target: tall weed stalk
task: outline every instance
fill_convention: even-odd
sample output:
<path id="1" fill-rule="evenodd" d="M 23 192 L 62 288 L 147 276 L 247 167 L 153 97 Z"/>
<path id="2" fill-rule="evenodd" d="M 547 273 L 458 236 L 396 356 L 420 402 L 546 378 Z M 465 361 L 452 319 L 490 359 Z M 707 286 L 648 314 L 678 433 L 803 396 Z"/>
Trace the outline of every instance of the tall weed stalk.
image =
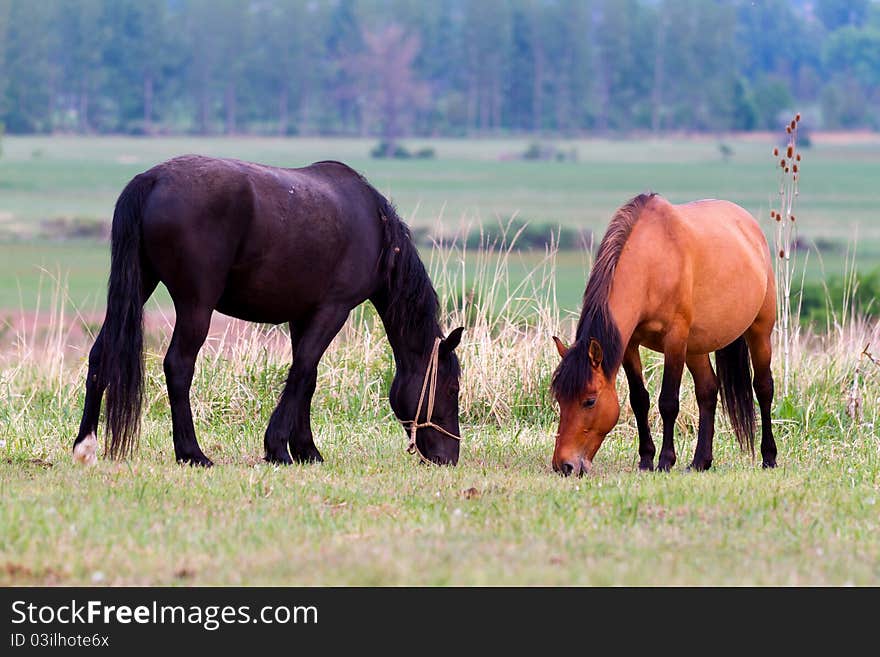
<path id="1" fill-rule="evenodd" d="M 787 142 L 781 154 L 778 147 L 773 149 L 773 156 L 777 158 L 779 171 L 779 207 L 770 209 L 771 219 L 775 219 L 775 244 L 776 248 L 775 273 L 777 300 L 777 328 L 783 355 L 783 395 L 788 396 L 790 389 L 792 349 L 799 331 L 799 322 L 792 319 L 792 283 L 795 275 L 796 265 L 795 261 L 797 236 L 796 219 L 794 212 L 797 198 L 799 193 L 798 186 L 802 156 L 798 149 L 798 129 L 801 117 L 799 112 L 786 127 Z"/>

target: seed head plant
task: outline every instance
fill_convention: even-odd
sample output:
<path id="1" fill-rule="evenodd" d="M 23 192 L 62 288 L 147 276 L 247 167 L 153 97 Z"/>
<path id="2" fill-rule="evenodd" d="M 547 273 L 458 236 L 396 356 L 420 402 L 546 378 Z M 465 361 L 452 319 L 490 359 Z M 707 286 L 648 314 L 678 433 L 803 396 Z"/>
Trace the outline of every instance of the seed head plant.
<path id="1" fill-rule="evenodd" d="M 792 346 L 797 337 L 798 328 L 793 325 L 791 296 L 793 279 L 796 267 L 795 250 L 797 235 L 796 218 L 794 212 L 796 202 L 799 192 L 798 187 L 802 157 L 797 148 L 798 130 L 801 116 L 798 112 L 786 127 L 787 143 L 781 157 L 779 148 L 773 148 L 773 158 L 779 158 L 778 208 L 771 208 L 770 215 L 775 223 L 775 275 L 777 295 L 777 329 L 783 355 L 783 394 L 788 395 L 790 387 L 790 367 Z"/>

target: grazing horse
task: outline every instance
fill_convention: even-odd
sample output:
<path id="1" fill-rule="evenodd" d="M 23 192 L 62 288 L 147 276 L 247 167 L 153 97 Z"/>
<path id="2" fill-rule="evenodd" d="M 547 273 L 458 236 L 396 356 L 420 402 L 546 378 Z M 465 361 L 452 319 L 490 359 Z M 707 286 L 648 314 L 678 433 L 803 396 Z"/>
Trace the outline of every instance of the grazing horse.
<path id="1" fill-rule="evenodd" d="M 319 162 L 303 168 L 285 169 L 240 161 L 189 155 L 170 160 L 132 178 L 117 200 L 112 225 L 111 268 L 105 321 L 90 352 L 84 410 L 73 453 L 77 460 L 94 462 L 101 400 L 106 389 L 107 454 L 114 459 L 130 454 L 138 431 L 143 392 L 142 307 L 160 281 L 168 288 L 177 315 L 164 366 L 172 417 L 174 450 L 177 462 L 203 466 L 213 465 L 200 448 L 195 435 L 189 397 L 197 354 L 205 341 L 213 310 L 256 323 L 289 323 L 293 357 L 286 384 L 264 434 L 265 460 L 276 463 L 322 461 L 310 426 L 310 403 L 315 390 L 318 362 L 353 308 L 369 298 L 380 316 L 394 354 L 396 373 L 389 395 L 390 405 L 410 436 L 411 446 L 425 459 L 438 464 L 456 464 L 459 456 L 458 388 L 459 364 L 454 350 L 461 338 L 461 327 L 444 339 L 438 321 L 439 301 L 407 228 L 390 202 L 356 172 L 340 162 Z M 423 409 L 422 398 L 430 374 L 430 404 Z"/>
<path id="2" fill-rule="evenodd" d="M 552 391 L 560 407 L 560 420 L 552 463 L 554 470 L 567 476 L 587 473 L 601 444 L 618 420 L 620 408 L 614 383 L 623 364 L 639 435 L 640 470 L 653 470 L 655 450 L 648 422 L 649 397 L 643 380 L 639 345 L 665 354 L 659 405 L 664 434 L 657 469 L 668 471 L 676 461 L 673 432 L 679 409 L 679 391 L 684 365 L 692 373 L 699 410 L 698 438 L 691 468 L 704 471 L 711 466 L 715 411 L 719 391 L 740 446 L 754 451 L 755 415 L 751 384 L 759 402 L 762 423 L 761 452 L 764 467 L 775 467 L 777 450 L 772 431 L 770 411 L 773 394 L 771 367 L 771 334 L 775 321 L 775 286 L 767 242 L 755 219 L 744 208 L 722 200 L 703 200 L 675 206 L 655 194 L 639 194 L 616 212 L 602 241 L 587 284 L 574 343 L 568 348 L 554 336 L 561 361 L 552 379 Z M 715 351 L 717 375 L 708 356 Z M 750 383 L 749 355 L 755 371 Z"/>

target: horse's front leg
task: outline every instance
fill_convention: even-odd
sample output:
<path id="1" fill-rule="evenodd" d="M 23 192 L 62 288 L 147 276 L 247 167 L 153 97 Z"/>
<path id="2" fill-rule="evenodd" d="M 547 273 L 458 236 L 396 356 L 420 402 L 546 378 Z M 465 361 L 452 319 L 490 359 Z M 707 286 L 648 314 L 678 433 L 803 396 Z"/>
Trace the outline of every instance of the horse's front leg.
<path id="1" fill-rule="evenodd" d="M 680 387 L 686 356 L 686 331 L 677 330 L 668 332 L 664 345 L 664 369 L 661 390 L 658 402 L 658 406 L 663 423 L 663 438 L 658 465 L 658 470 L 669 471 L 676 462 L 674 439 L 674 429 L 679 410 L 679 401 Z"/>
<path id="2" fill-rule="evenodd" d="M 651 436 L 648 414 L 650 402 L 650 398 L 644 382 L 638 344 L 631 343 L 625 352 L 623 364 L 628 383 L 631 406 L 637 423 L 639 438 L 639 469 L 643 471 L 650 471 L 654 469 L 653 462 L 656 449 Z"/>
<path id="3" fill-rule="evenodd" d="M 322 462 L 323 458 L 315 445 L 310 422 L 310 404 L 316 385 L 318 364 L 323 354 L 348 317 L 349 309 L 336 306 L 319 309 L 307 321 L 291 323 L 291 333 L 293 348 L 293 361 L 284 390 L 267 428 L 264 440 L 267 461 L 280 463 L 303 462 Z"/>
<path id="4" fill-rule="evenodd" d="M 295 411 L 294 400 L 296 387 L 294 377 L 293 364 L 295 360 L 300 331 L 299 324 L 290 321 L 289 327 L 292 351 L 292 362 L 284 388 L 270 419 L 264 438 L 265 460 L 271 463 L 290 465 L 293 461 L 288 450 L 288 444 L 291 428 L 294 422 L 293 417 Z M 320 453 L 317 460 L 321 460 Z"/>

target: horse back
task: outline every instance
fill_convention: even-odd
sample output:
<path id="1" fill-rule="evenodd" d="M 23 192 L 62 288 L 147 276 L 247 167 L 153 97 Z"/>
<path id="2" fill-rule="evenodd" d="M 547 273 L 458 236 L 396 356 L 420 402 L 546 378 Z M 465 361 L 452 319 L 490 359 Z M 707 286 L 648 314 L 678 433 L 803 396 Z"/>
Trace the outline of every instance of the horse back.
<path id="1" fill-rule="evenodd" d="M 230 159 L 184 156 L 159 165 L 148 172 L 155 182 L 144 215 L 144 246 L 148 259 L 170 291 L 198 283 L 197 294 L 223 312 L 247 320 L 278 323 L 309 314 L 318 304 L 338 301 L 355 305 L 371 294 L 382 236 L 375 195 L 356 172 L 339 163 L 321 163 L 297 169 L 284 169 Z"/>
<path id="2" fill-rule="evenodd" d="M 676 323 L 688 326 L 688 351 L 707 353 L 724 346 L 743 334 L 767 303 L 767 295 L 775 295 L 772 285 L 773 275 L 767 242 L 756 220 L 745 210 L 734 203 L 718 200 L 702 200 L 676 206 L 659 197 L 655 197 L 642 213 L 618 265 L 620 273 L 642 279 L 630 289 L 643 291 L 636 297 L 643 306 L 642 319 L 646 334 L 654 334 L 658 340 Z"/>

